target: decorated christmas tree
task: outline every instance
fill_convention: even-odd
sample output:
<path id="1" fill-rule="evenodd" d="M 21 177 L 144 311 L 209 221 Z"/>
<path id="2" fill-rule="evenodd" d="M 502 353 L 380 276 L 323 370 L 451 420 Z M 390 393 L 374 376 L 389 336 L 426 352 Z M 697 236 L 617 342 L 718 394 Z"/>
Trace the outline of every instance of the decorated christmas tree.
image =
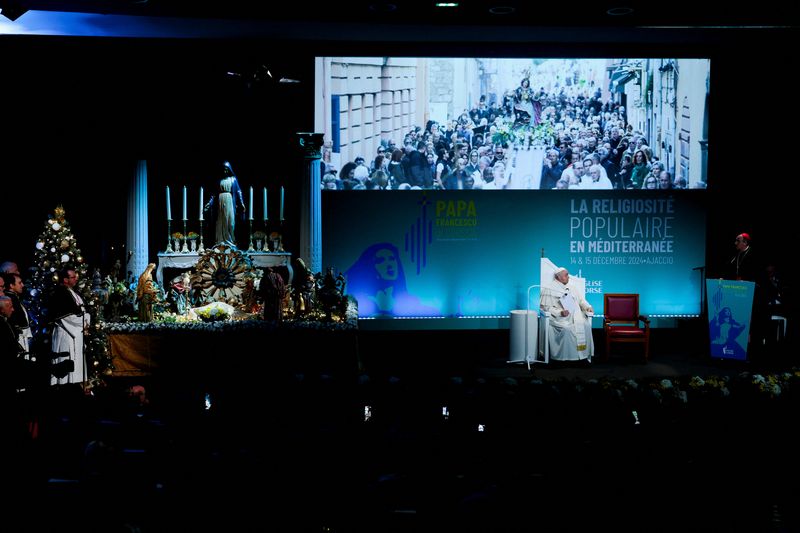
<path id="1" fill-rule="evenodd" d="M 27 294 L 25 304 L 28 311 L 32 329 L 38 346 L 49 346 L 50 329 L 47 323 L 47 304 L 52 293 L 58 282 L 58 274 L 61 269 L 68 266 L 74 268 L 80 279 L 74 290 L 80 293 L 92 318 L 92 325 L 88 334 L 85 338 L 85 355 L 90 369 L 90 379 L 112 367 L 105 337 L 102 330 L 102 310 L 97 301 L 97 295 L 91 289 L 91 280 L 87 277 L 88 268 L 66 220 L 64 208 L 59 205 L 55 210 L 55 214 L 46 221 L 45 228 L 36 241 L 33 267 L 29 271 L 29 278 L 25 282 Z"/>

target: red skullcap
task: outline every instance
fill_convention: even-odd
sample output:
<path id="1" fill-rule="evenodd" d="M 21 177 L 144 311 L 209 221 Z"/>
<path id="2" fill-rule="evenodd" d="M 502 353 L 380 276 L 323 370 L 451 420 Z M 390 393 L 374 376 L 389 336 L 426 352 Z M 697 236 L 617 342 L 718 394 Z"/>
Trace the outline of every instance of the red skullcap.
<path id="1" fill-rule="evenodd" d="M 749 234 L 744 232 L 740 234 L 740 236 L 749 242 L 751 241 L 751 238 Z"/>

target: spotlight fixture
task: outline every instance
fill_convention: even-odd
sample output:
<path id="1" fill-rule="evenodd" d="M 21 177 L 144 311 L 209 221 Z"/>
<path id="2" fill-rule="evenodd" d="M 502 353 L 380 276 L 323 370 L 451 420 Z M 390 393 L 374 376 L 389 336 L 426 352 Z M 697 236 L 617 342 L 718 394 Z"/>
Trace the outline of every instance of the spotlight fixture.
<path id="1" fill-rule="evenodd" d="M 262 81 L 268 79 L 273 79 L 273 76 L 269 68 L 266 65 L 262 64 L 254 71 L 252 78 L 255 81 Z"/>
<path id="2" fill-rule="evenodd" d="M 633 14 L 636 11 L 630 7 L 621 6 L 619 7 L 614 7 L 607 9 L 606 13 L 611 16 L 625 16 Z"/>
<path id="3" fill-rule="evenodd" d="M 494 6 L 488 9 L 489 13 L 493 15 L 500 15 L 504 16 L 506 15 L 510 15 L 516 12 L 516 7 L 512 6 L 502 5 Z"/>
<path id="4" fill-rule="evenodd" d="M 368 9 L 373 12 L 378 13 L 389 13 L 397 11 L 397 5 L 393 3 L 387 2 L 377 2 L 369 5 Z"/>
<path id="5" fill-rule="evenodd" d="M 272 72 L 272 68 L 264 64 L 261 64 L 253 70 L 247 69 L 232 71 L 234 70 L 224 72 L 226 77 L 241 80 L 247 88 L 254 88 L 260 86 L 268 86 L 275 83 L 282 84 L 300 84 L 301 80 L 279 75 Z"/>

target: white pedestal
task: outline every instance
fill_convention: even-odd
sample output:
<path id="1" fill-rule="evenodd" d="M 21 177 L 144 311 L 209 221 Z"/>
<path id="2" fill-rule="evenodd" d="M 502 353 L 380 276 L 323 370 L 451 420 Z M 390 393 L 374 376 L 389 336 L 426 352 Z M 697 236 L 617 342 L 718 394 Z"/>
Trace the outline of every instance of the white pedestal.
<path id="1" fill-rule="evenodd" d="M 538 342 L 538 311 L 534 310 L 529 311 L 523 310 L 512 310 L 510 313 L 510 352 L 509 363 L 517 363 L 526 362 L 526 355 L 529 355 L 532 359 L 536 358 Z M 526 314 L 527 316 L 527 352 L 526 349 Z"/>
<path id="2" fill-rule="evenodd" d="M 166 253 L 160 252 L 158 255 L 158 266 L 156 272 L 156 280 L 164 287 L 163 272 L 164 268 L 170 268 L 191 269 L 199 260 L 200 256 L 199 252 L 189 253 Z M 244 254 L 251 259 L 255 267 L 264 268 L 270 267 L 283 266 L 287 268 L 289 275 L 289 284 L 291 284 L 293 276 L 293 270 L 291 264 L 291 253 L 283 252 L 252 252 L 244 251 Z"/>

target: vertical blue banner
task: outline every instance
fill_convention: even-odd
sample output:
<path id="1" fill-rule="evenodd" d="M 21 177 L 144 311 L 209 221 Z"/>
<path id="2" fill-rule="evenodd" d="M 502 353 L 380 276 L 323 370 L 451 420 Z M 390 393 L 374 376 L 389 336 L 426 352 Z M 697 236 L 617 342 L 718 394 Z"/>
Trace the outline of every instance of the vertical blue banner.
<path id="1" fill-rule="evenodd" d="M 708 279 L 707 284 L 710 348 L 711 357 L 727 359 L 745 360 L 747 356 L 747 349 L 755 284 L 753 282 L 716 279 Z"/>

